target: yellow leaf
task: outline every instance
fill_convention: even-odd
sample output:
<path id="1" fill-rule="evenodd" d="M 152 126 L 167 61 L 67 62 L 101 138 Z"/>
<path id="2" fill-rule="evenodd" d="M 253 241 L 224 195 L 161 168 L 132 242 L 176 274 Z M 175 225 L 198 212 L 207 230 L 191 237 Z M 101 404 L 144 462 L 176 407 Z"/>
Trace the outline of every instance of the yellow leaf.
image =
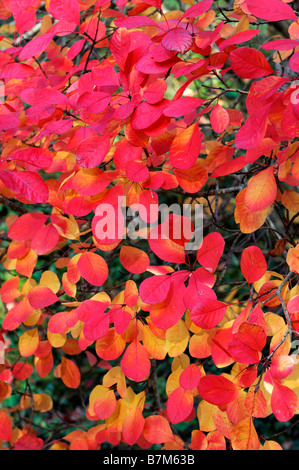
<path id="1" fill-rule="evenodd" d="M 175 357 L 181 355 L 185 350 L 188 344 L 189 339 L 190 335 L 187 326 L 183 320 L 179 320 L 176 324 L 167 330 L 165 336 L 168 353 L 170 357 Z"/>
<path id="2" fill-rule="evenodd" d="M 247 417 L 236 424 L 233 428 L 231 432 L 231 442 L 233 450 L 259 450 L 259 439 L 253 423 L 252 417 Z"/>
<path id="3" fill-rule="evenodd" d="M 213 405 L 203 400 L 199 404 L 197 410 L 197 415 L 199 423 L 199 429 L 204 432 L 209 432 L 217 429 L 216 428 L 214 421 L 213 416 L 215 412 L 218 408 L 216 405 Z"/>
<path id="4" fill-rule="evenodd" d="M 47 331 L 47 336 L 50 343 L 52 347 L 56 348 L 60 348 L 61 347 L 65 344 L 67 337 L 67 335 L 65 334 L 52 333 L 49 331 Z"/>
<path id="5" fill-rule="evenodd" d="M 143 344 L 144 346 L 152 357 L 158 360 L 163 360 L 165 357 L 167 353 L 167 347 L 165 339 L 160 338 L 154 335 L 150 328 L 146 324 L 143 329 Z"/>
<path id="6" fill-rule="evenodd" d="M 127 388 L 126 385 L 126 379 L 124 374 L 122 371 L 120 366 L 117 366 L 113 367 L 104 375 L 103 380 L 103 386 L 109 388 L 115 384 L 117 385 L 117 390 L 120 396 L 123 397 L 125 396 Z"/>
<path id="7" fill-rule="evenodd" d="M 290 248 L 287 255 L 287 259 L 286 260 L 288 264 L 291 271 L 296 273 L 299 274 L 299 243 L 298 243 L 295 248 Z"/>
<path id="8" fill-rule="evenodd" d="M 59 291 L 60 287 L 60 282 L 57 276 L 54 272 L 48 270 L 43 272 L 40 281 L 40 285 L 42 286 L 49 287 L 55 294 Z"/>
<path id="9" fill-rule="evenodd" d="M 247 15 L 242 15 L 242 16 L 237 25 L 236 24 L 235 33 L 236 35 L 237 33 L 249 30 L 249 20 Z"/>
<path id="10" fill-rule="evenodd" d="M 180 368 L 178 369 L 177 369 L 169 375 L 169 376 L 166 383 L 166 392 L 167 396 L 171 396 L 170 395 L 174 390 L 180 386 L 179 379 L 180 376 L 183 371 L 184 370 Z"/>
<path id="11" fill-rule="evenodd" d="M 173 372 L 178 369 L 184 369 L 190 365 L 190 360 L 189 356 L 185 354 L 181 354 L 181 355 L 175 357 L 172 362 L 171 368 L 172 372 Z"/>
<path id="12" fill-rule="evenodd" d="M 35 328 L 30 330 L 26 331 L 20 336 L 19 341 L 19 347 L 20 353 L 23 357 L 27 357 L 33 355 L 36 350 L 38 346 L 39 342 L 38 328 Z"/>
<path id="13" fill-rule="evenodd" d="M 53 407 L 53 403 L 52 399 L 48 394 L 42 393 L 36 393 L 38 394 L 33 394 L 32 398 L 29 396 L 22 396 L 20 404 L 21 409 L 33 408 L 35 412 L 36 411 L 41 412 L 46 412 L 52 409 Z"/>

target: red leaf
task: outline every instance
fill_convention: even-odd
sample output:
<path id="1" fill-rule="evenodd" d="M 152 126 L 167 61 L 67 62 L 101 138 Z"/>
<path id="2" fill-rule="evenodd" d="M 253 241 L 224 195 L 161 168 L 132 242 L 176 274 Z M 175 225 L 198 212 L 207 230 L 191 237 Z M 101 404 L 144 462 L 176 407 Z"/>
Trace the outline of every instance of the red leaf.
<path id="1" fill-rule="evenodd" d="M 198 123 L 194 123 L 175 137 L 170 147 L 169 156 L 169 162 L 174 168 L 187 169 L 191 168 L 195 163 L 200 154 L 203 137 L 202 133 L 199 129 Z"/>
<path id="2" fill-rule="evenodd" d="M 260 353 L 264 347 L 267 339 L 267 335 L 261 326 L 251 324 L 245 321 L 240 327 L 237 333 L 233 335 L 233 339 L 229 342 L 228 347 L 229 352 L 236 361 L 242 364 L 251 364 L 258 363 L 260 359 L 261 355 Z"/>
<path id="3" fill-rule="evenodd" d="M 295 52 L 292 56 L 289 61 L 289 68 L 295 72 L 299 72 L 299 52 Z"/>
<path id="4" fill-rule="evenodd" d="M 190 414 L 193 408 L 193 396 L 191 392 L 181 387 L 178 387 L 171 393 L 168 399 L 166 408 L 168 417 L 171 423 L 176 424 L 185 420 Z"/>
<path id="5" fill-rule="evenodd" d="M 207 450 L 207 447 L 208 443 L 206 435 L 203 432 L 199 430 L 193 430 L 191 434 L 191 449 L 194 450 Z"/>
<path id="6" fill-rule="evenodd" d="M 265 108 L 256 112 L 248 117 L 245 124 L 241 127 L 237 133 L 235 138 L 236 148 L 249 149 L 253 149 L 258 146 L 265 136 L 269 111 L 269 106 L 265 106 Z"/>
<path id="7" fill-rule="evenodd" d="M 164 116 L 174 117 L 178 117 L 183 116 L 190 113 L 200 106 L 205 101 L 199 98 L 188 96 L 185 97 L 179 98 L 169 102 L 166 106 L 164 111 L 163 112 Z"/>
<path id="8" fill-rule="evenodd" d="M 167 88 L 167 84 L 166 81 L 162 80 L 157 80 L 152 83 L 148 86 L 144 92 L 144 98 L 149 104 L 153 104 L 157 103 L 163 99 L 164 95 L 165 92 Z M 166 116 L 165 112 L 164 113 Z"/>
<path id="9" fill-rule="evenodd" d="M 271 372 L 272 377 L 278 380 L 282 380 L 292 373 L 293 370 L 295 365 L 294 359 L 290 356 L 284 355 L 274 355 L 271 360 L 270 372 Z"/>
<path id="10" fill-rule="evenodd" d="M 139 290 L 141 299 L 146 303 L 152 304 L 156 303 L 163 302 L 167 296 L 170 288 L 171 283 L 171 279 L 169 275 L 160 275 L 154 276 L 143 280 L 140 286 Z"/>
<path id="11" fill-rule="evenodd" d="M 191 390 L 196 387 L 201 377 L 201 372 L 199 368 L 199 367 L 194 364 L 190 364 L 186 369 L 184 369 L 179 378 L 179 380 L 180 386 L 186 390 Z"/>
<path id="12" fill-rule="evenodd" d="M 111 416 L 115 409 L 117 404 L 115 396 L 114 390 L 110 390 L 102 386 L 98 386 L 93 390 L 97 391 L 96 397 L 92 408 L 98 419 L 103 420 Z"/>
<path id="13" fill-rule="evenodd" d="M 200 16 L 208 10 L 212 5 L 213 1 L 211 0 L 202 0 L 188 8 L 181 18 L 181 19 L 186 18 L 194 18 Z"/>
<path id="14" fill-rule="evenodd" d="M 10 155 L 9 159 L 13 160 L 17 160 L 26 162 L 39 168 L 49 168 L 52 163 L 52 153 L 46 149 L 33 147 L 28 148 L 20 149 Z"/>
<path id="15" fill-rule="evenodd" d="M 104 337 L 107 333 L 109 328 L 109 313 L 105 312 L 108 305 L 108 303 L 90 299 L 83 301 L 81 305 L 74 311 L 78 319 L 84 322 L 83 332 L 86 339 L 90 341 L 94 341 Z"/>
<path id="16" fill-rule="evenodd" d="M 54 36 L 54 35 L 55 34 L 50 32 L 37 37 L 28 42 L 23 48 L 20 53 L 18 57 L 19 60 L 22 61 L 26 60 L 34 56 L 39 54 L 45 50 L 50 43 Z"/>
<path id="17" fill-rule="evenodd" d="M 19 194 L 23 197 L 29 201 L 33 203 L 44 203 L 48 202 L 49 192 L 48 188 L 46 184 L 38 174 L 28 171 L 10 171 L 2 169 L 0 172 L 0 179 L 5 185 L 9 189 L 17 195 Z"/>
<path id="18" fill-rule="evenodd" d="M 60 300 L 59 299 L 49 287 L 41 286 L 37 286 L 30 290 L 28 294 L 28 299 L 32 307 L 38 309 L 44 308 L 51 305 L 56 302 Z"/>
<path id="19" fill-rule="evenodd" d="M 28 299 L 25 297 L 18 303 L 13 306 L 8 312 L 6 316 L 3 321 L 3 328 L 10 331 L 16 329 L 20 324 L 28 319 L 33 311 L 34 310 L 29 303 Z"/>
<path id="20" fill-rule="evenodd" d="M 120 69 L 124 71 L 127 58 L 130 51 L 130 35 L 126 28 L 121 27 L 115 31 L 110 40 L 110 47 L 111 53 Z"/>
<path id="21" fill-rule="evenodd" d="M 42 255 L 50 251 L 55 248 L 59 240 L 59 234 L 56 228 L 52 224 L 48 224 L 43 226 L 40 230 L 37 230 L 31 242 L 31 247 L 38 255 Z"/>
<path id="22" fill-rule="evenodd" d="M 33 106 L 41 106 L 43 107 L 47 105 L 68 105 L 70 104 L 69 100 L 66 95 L 53 88 L 31 88 L 27 87 L 21 91 L 21 96 L 22 100 L 29 104 Z"/>
<path id="23" fill-rule="evenodd" d="M 11 239 L 16 240 L 29 240 L 33 238 L 36 232 L 40 230 L 48 218 L 48 215 L 38 212 L 33 213 L 29 213 L 21 215 L 9 228 L 8 235 Z"/>
<path id="24" fill-rule="evenodd" d="M 265 57 L 261 52 L 255 49 L 247 47 L 241 47 L 231 52 L 230 56 L 232 69 L 239 77 L 244 78 L 258 78 L 266 76 L 275 73 Z"/>
<path id="25" fill-rule="evenodd" d="M 150 370 L 151 364 L 149 358 L 148 353 L 144 346 L 136 339 L 128 346 L 122 358 L 121 363 L 121 368 L 124 374 L 130 379 L 136 382 L 140 382 L 146 378 Z"/>
<path id="26" fill-rule="evenodd" d="M 208 329 L 214 328 L 216 326 L 221 322 L 226 312 L 227 305 L 216 300 L 211 298 L 201 298 L 195 305 L 192 309 L 190 314 L 190 318 L 195 324 L 201 328 Z"/>
<path id="27" fill-rule="evenodd" d="M 217 103 L 214 107 L 211 113 L 210 120 L 211 118 L 211 125 L 213 129 L 216 133 L 221 133 L 226 129 L 229 124 L 229 115 L 227 111 L 221 106 Z"/>
<path id="28" fill-rule="evenodd" d="M 81 256 L 77 264 L 77 268 L 84 279 L 91 284 L 95 286 L 101 286 L 106 280 L 108 276 L 108 267 L 105 261 L 101 256 L 91 252 L 84 252 Z"/>
<path id="29" fill-rule="evenodd" d="M 18 380 L 25 380 L 30 377 L 34 370 L 32 365 L 28 363 L 22 362 L 18 362 L 13 366 L 12 371 L 12 375 Z M 1 429 L 1 425 L 0 427 Z"/>
<path id="30" fill-rule="evenodd" d="M 6 114 L 4 114 L 0 116 L 0 130 L 3 131 L 10 130 L 16 128 L 20 125 L 20 119 L 12 115 Z"/>
<path id="31" fill-rule="evenodd" d="M 229 161 L 224 163 L 218 167 L 211 173 L 211 177 L 215 177 L 224 176 L 235 173 L 243 168 L 246 164 L 246 156 L 239 156 Z"/>
<path id="32" fill-rule="evenodd" d="M 133 161 L 129 161 L 126 165 L 125 169 L 127 178 L 131 181 L 140 183 L 146 181 L 149 176 L 149 171 L 148 167 L 143 164 L 144 163 Z"/>
<path id="33" fill-rule="evenodd" d="M 67 57 L 69 60 L 73 60 L 81 51 L 83 48 L 85 43 L 85 39 L 81 39 L 73 43 L 69 50 L 68 49 Z"/>
<path id="34" fill-rule="evenodd" d="M 164 100 L 159 103 L 154 105 L 150 104 L 145 101 L 142 102 L 135 110 L 131 120 L 131 124 L 133 129 L 138 130 L 146 129 L 147 128 L 158 121 L 158 120 L 162 115 L 166 104 Z"/>
<path id="35" fill-rule="evenodd" d="M 298 312 L 299 310 L 299 295 L 295 295 L 292 299 L 290 299 L 287 305 L 288 312 L 292 314 Z"/>
<path id="36" fill-rule="evenodd" d="M 298 399 L 296 393 L 291 389 L 286 386 L 275 380 L 273 382 L 273 390 L 271 396 L 271 406 L 273 413 L 278 421 L 283 422 L 289 421 L 295 414 L 297 409 Z"/>
<path id="37" fill-rule="evenodd" d="M 80 13 L 79 4 L 78 0 L 50 0 L 49 7 L 49 11 L 51 15 L 55 18 L 59 20 L 65 20 L 70 23 L 80 24 Z"/>
<path id="38" fill-rule="evenodd" d="M 201 378 L 199 383 L 198 388 L 199 393 L 203 399 L 210 403 L 214 405 L 221 406 L 225 405 L 233 401 L 238 397 L 239 393 L 239 388 L 229 380 L 223 376 L 219 375 L 220 376 L 210 374 Z"/>
<path id="39" fill-rule="evenodd" d="M 295 13 L 292 8 L 281 0 L 246 0 L 246 5 L 250 13 L 258 18 L 260 18 L 269 21 L 273 21 L 292 20 L 297 22 L 297 18 Z"/>
<path id="40" fill-rule="evenodd" d="M 93 168 L 97 167 L 101 163 L 102 163 L 106 155 L 109 150 L 110 144 L 110 135 L 97 135 L 89 138 L 80 143 L 77 150 L 77 161 L 79 165 L 85 168 Z"/>
<path id="41" fill-rule="evenodd" d="M 205 236 L 198 250 L 197 255 L 197 259 L 200 264 L 205 268 L 214 272 L 217 267 L 224 250 L 225 243 L 222 235 L 217 232 L 213 232 Z"/>
<path id="42" fill-rule="evenodd" d="M 185 263 L 185 253 L 183 245 L 185 241 L 184 236 L 185 231 L 179 215 L 175 215 L 174 219 L 175 221 L 175 229 L 173 232 L 173 225 L 171 216 L 166 217 L 162 224 L 156 226 L 151 229 L 148 240 L 151 250 L 159 257 L 165 261 L 173 263 Z M 186 222 L 186 228 L 188 227 L 187 220 Z"/>
<path id="43" fill-rule="evenodd" d="M 3 282 L 3 283 L 0 289 L 0 293 L 2 302 L 7 303 L 9 303 L 16 299 L 20 295 L 19 286 L 19 282 L 20 280 L 18 276 L 14 277 Z"/>
<path id="44" fill-rule="evenodd" d="M 163 302 L 158 303 L 151 307 L 150 312 L 150 316 L 153 323 L 157 328 L 164 330 L 168 329 L 175 325 L 185 312 L 186 308 L 184 300 L 184 294 L 186 289 L 184 283 L 188 275 L 182 271 L 181 277 L 171 279 L 171 286 L 167 296 Z"/>
<path id="45" fill-rule="evenodd" d="M 295 40 L 287 39 L 279 39 L 281 40 L 276 40 L 265 43 L 262 47 L 266 50 L 272 50 L 287 51 L 291 50 L 296 47 L 299 46 L 299 41 Z"/>
<path id="46" fill-rule="evenodd" d="M 256 246 L 251 246 L 244 249 L 242 253 L 240 267 L 241 265 L 241 270 L 244 276 L 248 283 L 252 283 L 257 281 L 266 273 L 267 269 L 267 263 L 265 258 L 260 248 Z"/>
<path id="47" fill-rule="evenodd" d="M 8 79 L 8 80 L 16 78 L 19 79 L 28 78 L 34 73 L 34 69 L 30 66 L 25 64 L 17 63 L 11 63 L 1 68 L 0 73 L 0 78 Z"/>
<path id="48" fill-rule="evenodd" d="M 4 441 L 10 441 L 12 436 L 12 424 L 11 420 L 7 414 L 3 411 L 0 411 L 0 439 Z"/>
<path id="49" fill-rule="evenodd" d="M 179 28 L 175 28 L 167 32 L 165 36 L 162 39 L 162 45 L 168 50 L 172 51 L 176 51 L 182 54 L 189 50 L 192 45 L 193 41 L 192 34 L 186 29 Z"/>
<path id="50" fill-rule="evenodd" d="M 246 42 L 250 40 L 257 35 L 260 31 L 259 29 L 255 29 L 251 30 L 248 30 L 237 33 L 221 42 L 219 46 L 219 50 L 222 51 L 227 47 L 241 43 Z"/>
<path id="51" fill-rule="evenodd" d="M 42 439 L 37 437 L 36 435 L 30 433 L 26 434 L 25 434 L 19 438 L 16 442 L 14 446 L 14 450 L 24 451 L 25 450 L 33 450 L 35 451 L 42 450 L 44 444 Z"/>
<path id="52" fill-rule="evenodd" d="M 153 19 L 146 16 L 131 16 L 129 17 L 125 17 L 117 18 L 114 22 L 114 24 L 118 27 L 123 27 L 127 29 L 131 29 L 146 26 L 153 26 L 157 27 L 157 24 Z"/>

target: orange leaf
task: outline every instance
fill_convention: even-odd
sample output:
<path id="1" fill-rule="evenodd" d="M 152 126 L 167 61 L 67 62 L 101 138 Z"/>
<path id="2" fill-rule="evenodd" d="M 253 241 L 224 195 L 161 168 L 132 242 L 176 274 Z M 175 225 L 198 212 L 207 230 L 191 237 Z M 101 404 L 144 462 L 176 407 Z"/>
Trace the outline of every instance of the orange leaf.
<path id="1" fill-rule="evenodd" d="M 274 175 L 274 168 L 270 166 L 270 167 L 260 172 L 256 175 L 252 177 L 248 184 L 245 196 L 245 203 L 247 208 L 250 213 L 260 211 L 266 208 L 272 204 L 275 200 L 277 193 L 277 187 Z"/>
<path id="2" fill-rule="evenodd" d="M 194 450 L 206 450 L 208 445 L 207 437 L 206 436 L 202 431 L 198 430 L 194 430 L 191 434 L 191 449 Z"/>
<path id="3" fill-rule="evenodd" d="M 220 406 L 230 403 L 238 397 L 239 391 L 238 387 L 225 377 L 210 374 L 201 378 L 198 386 L 198 390 L 201 397 L 209 403 Z"/>
<path id="4" fill-rule="evenodd" d="M 12 423 L 10 419 L 7 414 L 3 411 L 0 411 L 0 440 L 6 441 L 10 441 L 12 436 Z"/>
<path id="5" fill-rule="evenodd" d="M 150 264 L 149 256 L 143 251 L 138 248 L 127 246 L 122 246 L 120 252 L 120 261 L 124 268 L 128 271 L 134 274 L 140 274 L 146 271 Z"/>
<path id="6" fill-rule="evenodd" d="M 92 252 L 86 252 L 81 255 L 77 264 L 77 268 L 84 279 L 91 284 L 95 286 L 101 286 L 106 280 L 108 276 L 108 268 L 105 260 L 100 256 Z"/>
<path id="7" fill-rule="evenodd" d="M 124 374 L 130 379 L 137 382 L 144 380 L 148 374 L 150 370 L 151 364 L 149 358 L 148 353 L 144 346 L 136 339 L 128 346 L 128 347 L 123 356 L 121 363 L 121 367 Z"/>
<path id="8" fill-rule="evenodd" d="M 252 390 L 249 390 L 246 396 L 245 403 L 246 408 L 251 416 L 258 418 L 264 417 L 267 410 L 267 401 L 261 389 L 258 389 L 256 392 L 253 388 Z"/>
<path id="9" fill-rule="evenodd" d="M 62 357 L 61 362 L 61 371 L 60 369 L 61 378 L 64 384 L 69 388 L 75 389 L 79 387 L 81 380 L 81 375 L 79 370 L 76 364 L 72 361 L 64 357 Z"/>
<path id="10" fill-rule="evenodd" d="M 113 413 L 115 409 L 117 404 L 114 391 L 101 385 L 97 385 L 92 391 L 90 397 L 90 405 L 91 409 L 97 417 L 99 419 L 103 420 L 109 417 Z"/>
<path id="11" fill-rule="evenodd" d="M 251 417 L 249 417 L 242 420 L 235 425 L 232 430 L 231 435 L 231 442 L 233 450 L 259 450 L 259 439 L 257 434 Z"/>
<path id="12" fill-rule="evenodd" d="M 263 225 L 265 221 L 268 214 L 269 209 L 268 208 L 252 213 L 249 211 L 245 203 L 245 200 L 248 188 L 244 188 L 241 192 L 237 194 L 235 201 L 236 205 L 235 213 L 234 214 L 236 223 L 240 224 L 240 229 L 242 233 L 253 233 Z"/>
<path id="13" fill-rule="evenodd" d="M 152 443 L 158 444 L 168 442 L 173 440 L 173 434 L 170 427 L 169 422 L 163 416 L 153 415 L 146 418 L 144 425 L 143 433 L 146 440 Z"/>
<path id="14" fill-rule="evenodd" d="M 198 123 L 194 123 L 175 137 L 171 145 L 169 153 L 169 159 L 170 163 L 174 168 L 185 169 L 185 170 L 191 168 L 195 163 L 200 153 L 203 136 L 198 127 Z"/>
<path id="15" fill-rule="evenodd" d="M 139 406 L 137 406 L 132 409 L 129 409 L 125 417 L 122 428 L 122 433 L 123 439 L 128 445 L 132 445 L 138 440 L 140 436 L 144 426 L 145 420 L 142 414 L 142 412 Z"/>

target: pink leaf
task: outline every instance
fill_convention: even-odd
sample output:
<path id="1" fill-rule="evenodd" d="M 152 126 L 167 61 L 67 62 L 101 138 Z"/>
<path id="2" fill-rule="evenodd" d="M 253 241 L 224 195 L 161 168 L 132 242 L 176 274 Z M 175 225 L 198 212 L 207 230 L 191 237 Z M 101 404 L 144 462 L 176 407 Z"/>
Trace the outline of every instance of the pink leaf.
<path id="1" fill-rule="evenodd" d="M 193 42 L 192 34 L 186 29 L 178 28 L 170 30 L 166 34 L 162 40 L 162 45 L 168 50 L 172 51 L 176 51 L 182 54 L 189 50 Z"/>
<path id="2" fill-rule="evenodd" d="M 48 199 L 49 195 L 48 188 L 46 184 L 38 174 L 28 171 L 10 171 L 2 169 L 0 172 L 0 178 L 7 188 L 16 193 L 20 195 L 29 201 L 35 203 L 46 203 Z"/>
<path id="3" fill-rule="evenodd" d="M 47 33 L 45 34 L 37 37 L 33 39 L 24 46 L 18 57 L 19 61 L 24 61 L 34 56 L 39 54 L 45 50 L 50 43 L 54 36 L 54 33 Z"/>

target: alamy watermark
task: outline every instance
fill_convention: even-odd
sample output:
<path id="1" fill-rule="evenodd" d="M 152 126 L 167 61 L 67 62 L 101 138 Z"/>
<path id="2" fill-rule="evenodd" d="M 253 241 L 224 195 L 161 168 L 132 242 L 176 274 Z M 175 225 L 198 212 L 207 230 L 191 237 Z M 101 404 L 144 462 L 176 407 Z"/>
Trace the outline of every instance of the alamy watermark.
<path id="1" fill-rule="evenodd" d="M 292 353 L 292 357 L 294 361 L 295 364 L 298 364 L 299 362 L 299 339 L 297 340 L 292 341 L 291 346 Z"/>
<path id="2" fill-rule="evenodd" d="M 5 345 L 4 341 L 0 340 L 0 364 L 5 364 Z"/>
<path id="3" fill-rule="evenodd" d="M 99 205 L 95 210 L 95 216 L 93 228 L 95 236 L 99 240 L 109 240 L 112 242 L 121 239 L 128 238 L 132 240 L 136 240 L 141 237 L 153 240 L 168 239 L 183 245 L 186 251 L 195 251 L 200 247 L 203 237 L 203 208 L 202 204 L 186 204 L 180 205 L 175 203 L 170 205 L 164 204 L 135 204 L 127 205 L 127 201 L 125 196 L 119 196 L 116 204 L 103 203 Z"/>
<path id="4" fill-rule="evenodd" d="M 5 103 L 5 85 L 3 81 L 1 79 L 0 81 L 0 105 Z"/>
<path id="5" fill-rule="evenodd" d="M 291 95 L 291 103 L 295 105 L 299 104 L 299 80 L 294 80 L 290 86 L 291 89 L 295 89 L 294 90 Z"/>

